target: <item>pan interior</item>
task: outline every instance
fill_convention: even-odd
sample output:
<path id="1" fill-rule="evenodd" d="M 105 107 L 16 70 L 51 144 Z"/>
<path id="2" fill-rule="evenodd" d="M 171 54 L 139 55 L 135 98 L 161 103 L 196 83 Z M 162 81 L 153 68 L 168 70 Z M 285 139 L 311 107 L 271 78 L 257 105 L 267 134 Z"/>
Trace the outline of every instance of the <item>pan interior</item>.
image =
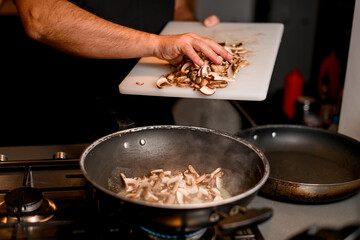
<path id="1" fill-rule="evenodd" d="M 276 126 L 268 126 L 260 127 L 248 130 L 241 134 L 242 137 L 256 145 L 264 153 L 268 160 L 270 165 L 270 177 L 275 179 L 300 183 L 319 184 L 337 184 L 360 179 L 360 143 L 343 135 L 319 129 L 304 127 L 280 125 Z"/>
<path id="2" fill-rule="evenodd" d="M 287 181 L 303 183 L 328 184 L 340 183 L 355 180 L 359 177 L 350 169 L 346 168 L 337 162 L 327 158 L 314 155 L 309 153 L 303 152 L 284 151 L 272 152 L 271 151 L 265 153 L 269 161 L 271 168 L 270 177 Z"/>
<path id="3" fill-rule="evenodd" d="M 99 187 L 116 193 L 123 187 L 120 177 L 120 173 L 124 173 L 128 177 L 132 177 L 148 175 L 151 170 L 158 169 L 170 170 L 175 173 L 182 172 L 187 169 L 188 165 L 192 165 L 197 170 L 199 174 L 205 173 L 209 173 L 219 167 L 223 168 L 224 174 L 224 188 L 233 196 L 243 193 L 248 190 L 253 188 L 261 182 L 267 170 L 266 164 L 266 160 L 262 159 L 256 152 L 241 140 L 226 135 L 216 134 L 211 131 L 202 131 L 190 128 L 163 128 L 158 129 L 148 129 L 141 131 L 128 132 L 114 135 L 94 147 L 84 159 L 84 167 L 89 179 Z"/>

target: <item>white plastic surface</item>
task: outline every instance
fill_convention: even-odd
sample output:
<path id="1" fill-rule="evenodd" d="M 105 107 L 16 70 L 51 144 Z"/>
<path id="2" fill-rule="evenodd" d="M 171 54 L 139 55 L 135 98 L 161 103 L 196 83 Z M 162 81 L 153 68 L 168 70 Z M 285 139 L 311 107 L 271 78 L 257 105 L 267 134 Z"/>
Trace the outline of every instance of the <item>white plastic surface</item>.
<path id="1" fill-rule="evenodd" d="M 167 24 L 161 33 L 162 35 L 173 34 L 179 34 L 188 32 L 192 32 L 202 36 L 210 38 L 218 42 L 237 43 L 242 42 L 244 47 L 249 51 L 246 55 L 250 65 L 240 70 L 236 77 L 236 80 L 232 82 L 225 88 L 219 89 L 211 96 L 206 96 L 190 88 L 180 88 L 175 86 L 167 87 L 159 90 L 156 86 L 156 81 L 162 75 L 169 73 L 171 69 L 169 64 L 165 61 L 152 57 L 147 57 L 141 58 L 137 64 L 119 86 L 120 93 L 125 94 L 158 96 L 171 97 L 221 99 L 230 100 L 249 100 L 260 101 L 266 98 L 276 58 L 280 44 L 283 31 L 283 24 L 275 23 L 221 23 L 208 29 L 198 22 L 184 22 L 172 21 Z M 144 83 L 140 86 L 136 83 Z"/>

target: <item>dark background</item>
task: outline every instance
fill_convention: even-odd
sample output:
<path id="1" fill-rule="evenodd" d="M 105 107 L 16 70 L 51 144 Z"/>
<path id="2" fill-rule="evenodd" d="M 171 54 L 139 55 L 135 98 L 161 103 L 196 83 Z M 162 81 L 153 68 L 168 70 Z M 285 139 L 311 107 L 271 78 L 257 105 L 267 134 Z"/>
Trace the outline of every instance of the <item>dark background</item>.
<path id="1" fill-rule="evenodd" d="M 29 39 L 25 34 L 18 16 L 10 16 L 0 15 L 0 47 L 1 51 L 0 78 L 0 146 L 51 144 L 61 144 L 90 142 L 106 134 L 119 129 L 118 120 L 131 119 L 135 122 L 135 126 L 158 124 L 173 124 L 170 113 L 171 105 L 177 99 L 169 98 L 157 98 L 134 96 L 121 96 L 118 92 L 118 85 L 137 60 L 126 61 L 120 60 L 95 60 L 79 58 L 67 55 Z M 346 66 L 351 29 L 354 4 L 354 0 L 320 0 L 317 8 L 316 31 L 311 62 L 311 75 L 305 86 L 304 93 L 317 97 L 317 82 L 319 67 L 323 59 L 335 48 L 344 71 Z M 241 102 L 242 106 L 246 109 L 259 125 L 274 123 L 293 123 L 290 119 L 286 118 L 282 111 L 283 90 L 280 89 L 268 95 L 266 101 L 256 102 Z M 268 14 L 272 4 L 272 0 L 258 0 L 256 6 L 255 22 L 268 22 Z M 245 119 L 243 128 L 250 127 Z M 276 65 L 282 64 L 277 60 Z M 341 78 L 344 79 L 345 70 Z"/>

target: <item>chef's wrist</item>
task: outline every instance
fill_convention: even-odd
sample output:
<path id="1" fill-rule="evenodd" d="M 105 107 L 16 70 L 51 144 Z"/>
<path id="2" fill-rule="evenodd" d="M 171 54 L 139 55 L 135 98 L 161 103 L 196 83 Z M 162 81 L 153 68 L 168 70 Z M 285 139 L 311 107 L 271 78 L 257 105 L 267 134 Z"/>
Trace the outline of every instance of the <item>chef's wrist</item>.
<path id="1" fill-rule="evenodd" d="M 151 49 L 150 50 L 150 56 L 154 56 L 159 58 L 162 59 L 161 49 L 162 37 L 164 37 L 159 35 L 153 34 L 152 33 L 148 40 L 149 45 Z"/>

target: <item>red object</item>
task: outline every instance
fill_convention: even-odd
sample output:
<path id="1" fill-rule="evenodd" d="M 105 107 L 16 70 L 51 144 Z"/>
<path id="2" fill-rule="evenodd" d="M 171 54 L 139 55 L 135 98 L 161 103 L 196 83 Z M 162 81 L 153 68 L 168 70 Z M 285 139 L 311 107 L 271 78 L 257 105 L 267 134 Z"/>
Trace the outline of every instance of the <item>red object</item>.
<path id="1" fill-rule="evenodd" d="M 341 66 L 340 62 L 336 56 L 334 51 L 332 51 L 332 53 L 324 59 L 320 67 L 319 77 L 318 82 L 318 87 L 320 96 L 322 96 L 323 92 L 324 91 L 328 92 L 330 99 L 332 102 L 336 102 L 339 96 L 340 90 L 340 85 Z"/>
<path id="2" fill-rule="evenodd" d="M 295 66 L 293 70 L 289 73 L 286 75 L 284 85 L 284 91 L 283 108 L 283 112 L 291 119 L 295 118 L 294 117 L 295 107 L 297 97 L 301 96 L 303 91 L 304 82 L 304 78 L 303 76 L 298 70 L 297 66 Z"/>

